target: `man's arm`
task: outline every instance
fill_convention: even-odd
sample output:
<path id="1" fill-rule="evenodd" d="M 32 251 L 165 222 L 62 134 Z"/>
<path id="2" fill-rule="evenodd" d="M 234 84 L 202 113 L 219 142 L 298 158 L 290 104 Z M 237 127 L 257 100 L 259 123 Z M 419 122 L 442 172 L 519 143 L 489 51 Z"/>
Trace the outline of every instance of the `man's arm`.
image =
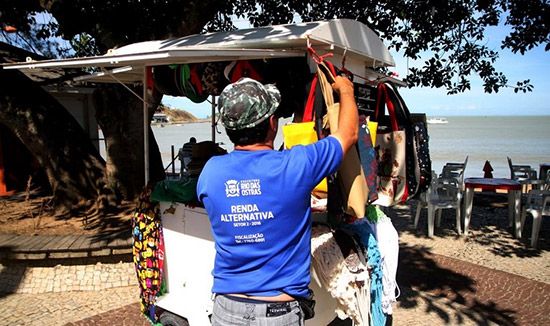
<path id="1" fill-rule="evenodd" d="M 345 155 L 350 148 L 357 142 L 358 136 L 358 111 L 354 96 L 354 91 L 353 84 L 349 79 L 340 76 L 336 76 L 335 81 L 332 85 L 333 89 L 339 94 L 340 100 L 340 106 L 338 126 L 338 130 L 331 135 L 336 137 L 341 144 L 344 154 Z"/>

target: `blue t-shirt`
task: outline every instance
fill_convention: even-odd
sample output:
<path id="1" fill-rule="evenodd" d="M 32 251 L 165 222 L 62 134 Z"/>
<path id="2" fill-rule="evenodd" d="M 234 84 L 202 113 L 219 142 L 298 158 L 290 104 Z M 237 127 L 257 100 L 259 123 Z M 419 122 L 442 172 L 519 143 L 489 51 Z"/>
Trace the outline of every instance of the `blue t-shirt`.
<path id="1" fill-rule="evenodd" d="M 333 137 L 328 137 L 313 144 L 305 146 L 296 146 L 289 150 L 281 151 L 266 150 L 256 151 L 234 151 L 228 154 L 211 158 L 205 166 L 199 178 L 197 188 L 198 199 L 203 202 L 208 213 L 215 241 L 216 256 L 213 273 L 214 279 L 212 293 L 238 293 L 260 296 L 275 296 L 283 292 L 296 297 L 302 297 L 307 295 L 310 278 L 310 242 L 311 238 L 310 195 L 313 188 L 326 176 L 336 171 L 342 160 L 343 152 L 339 141 Z"/>

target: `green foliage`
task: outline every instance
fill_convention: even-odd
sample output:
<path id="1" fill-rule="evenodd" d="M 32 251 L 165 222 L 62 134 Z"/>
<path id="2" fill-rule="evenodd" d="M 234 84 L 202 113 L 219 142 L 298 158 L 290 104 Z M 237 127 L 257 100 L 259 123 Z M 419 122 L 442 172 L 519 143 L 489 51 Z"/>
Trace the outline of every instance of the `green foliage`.
<path id="1" fill-rule="evenodd" d="M 29 32 L 35 23 L 31 18 L 31 14 L 46 11 L 55 17 L 58 23 L 39 30 L 36 37 L 45 39 L 53 35 L 59 35 L 71 42 L 77 56 L 104 53 L 107 49 L 135 42 L 185 35 L 206 31 L 229 30 L 234 29 L 232 17 L 245 18 L 254 26 L 329 19 L 337 17 L 355 19 L 364 23 L 376 32 L 391 47 L 413 60 L 424 59 L 422 67 L 411 69 L 406 81 L 412 86 L 444 87 L 452 94 L 471 89 L 470 79 L 477 75 L 482 80 L 485 92 L 497 92 L 504 87 L 513 87 L 516 92 L 530 91 L 534 87 L 526 80 L 510 86 L 505 75 L 494 68 L 499 53 L 488 46 L 485 37 L 488 28 L 502 24 L 510 27 L 510 33 L 503 38 L 500 47 L 521 54 L 543 44 L 550 51 L 550 5 L 547 0 L 466 0 L 462 1 L 408 0 L 383 1 L 365 0 L 230 0 L 226 1 L 216 0 L 189 1 L 163 0 L 142 1 L 138 0 L 116 1 L 67 0 L 31 1 L 4 0 L 0 6 L 3 22 L 15 26 L 22 32 Z"/>

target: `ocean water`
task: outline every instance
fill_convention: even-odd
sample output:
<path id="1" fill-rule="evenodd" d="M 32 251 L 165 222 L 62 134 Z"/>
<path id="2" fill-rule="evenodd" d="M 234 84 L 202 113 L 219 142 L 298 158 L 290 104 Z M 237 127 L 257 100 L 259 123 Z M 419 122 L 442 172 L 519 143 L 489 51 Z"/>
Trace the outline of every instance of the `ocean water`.
<path id="1" fill-rule="evenodd" d="M 550 163 L 550 116 L 508 116 L 504 117 L 486 116 L 462 116 L 458 117 L 447 117 L 448 124 L 428 124 L 430 152 L 433 170 L 439 173 L 446 162 L 462 162 L 469 156 L 465 177 L 482 177 L 484 173 L 482 169 L 487 160 L 493 168 L 493 177 L 510 178 L 507 156 L 511 158 L 514 164 L 529 165 L 538 171 L 540 163 Z M 196 137 L 198 141 L 211 140 L 210 122 L 175 125 L 154 126 L 153 130 L 161 151 L 165 167 L 170 163 L 171 144 L 175 146 L 175 153 L 192 136 Z M 232 150 L 233 146 L 227 137 L 223 128 L 219 126 L 219 133 L 216 133 L 216 142 L 222 142 L 221 146 L 228 150 Z M 278 135 L 276 142 L 276 147 L 280 146 L 282 137 Z M 176 171 L 179 171 L 179 161 L 176 160 Z"/>
<path id="2" fill-rule="evenodd" d="M 507 156 L 512 159 L 513 164 L 522 165 L 529 165 L 538 171 L 541 163 L 550 163 L 550 116 L 507 116 L 503 117 L 487 116 L 477 117 L 447 117 L 448 124 L 428 124 L 428 131 L 430 138 L 430 153 L 432 160 L 432 168 L 439 173 L 446 162 L 461 162 L 468 156 L 468 162 L 465 173 L 465 177 L 482 177 L 484 162 L 489 161 L 494 170 L 492 176 L 510 178 L 510 170 L 508 165 Z"/>

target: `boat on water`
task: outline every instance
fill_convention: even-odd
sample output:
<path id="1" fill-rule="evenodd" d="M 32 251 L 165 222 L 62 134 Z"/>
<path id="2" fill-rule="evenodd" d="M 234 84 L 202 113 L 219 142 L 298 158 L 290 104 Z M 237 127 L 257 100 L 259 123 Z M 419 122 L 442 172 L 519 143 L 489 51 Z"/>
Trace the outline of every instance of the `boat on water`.
<path id="1" fill-rule="evenodd" d="M 434 117 L 436 118 L 431 118 L 427 119 L 427 123 L 430 124 L 447 124 L 448 122 L 449 121 L 445 118 L 444 118 Z"/>

